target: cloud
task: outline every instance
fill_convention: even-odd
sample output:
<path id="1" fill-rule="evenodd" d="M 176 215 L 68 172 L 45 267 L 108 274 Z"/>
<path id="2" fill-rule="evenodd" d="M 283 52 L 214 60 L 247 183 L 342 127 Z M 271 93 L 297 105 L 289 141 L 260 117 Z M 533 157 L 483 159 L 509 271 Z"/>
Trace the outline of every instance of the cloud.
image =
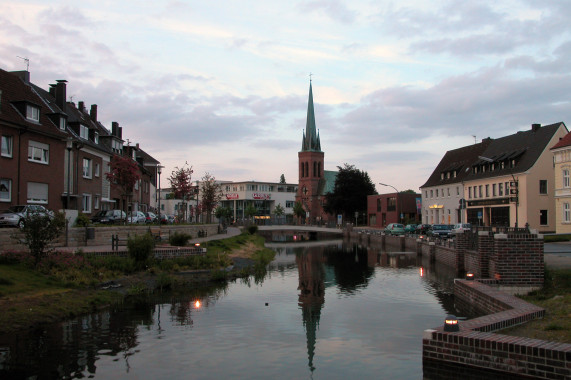
<path id="1" fill-rule="evenodd" d="M 307 1 L 303 2 L 298 5 L 299 9 L 304 12 L 321 13 L 333 20 L 345 24 L 350 24 L 354 22 L 356 18 L 356 12 L 348 9 L 342 2 L 335 0 L 315 0 L 311 1 Z"/>

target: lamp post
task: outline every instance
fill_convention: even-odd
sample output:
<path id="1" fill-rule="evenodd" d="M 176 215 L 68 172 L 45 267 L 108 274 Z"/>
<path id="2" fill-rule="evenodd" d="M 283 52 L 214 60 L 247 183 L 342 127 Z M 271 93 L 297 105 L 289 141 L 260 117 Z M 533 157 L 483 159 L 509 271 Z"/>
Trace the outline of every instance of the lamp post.
<path id="1" fill-rule="evenodd" d="M 159 165 L 157 166 L 158 180 L 158 223 L 160 227 L 161 221 L 161 188 L 160 177 L 162 170 L 165 167 L 163 166 Z"/>
<path id="2" fill-rule="evenodd" d="M 71 136 L 66 139 L 67 159 L 68 159 L 67 166 L 67 182 L 66 205 L 66 210 L 70 208 L 70 193 L 71 171 L 71 158 L 70 154 L 73 147 L 73 139 Z M 66 246 L 68 246 L 69 228 L 69 220 L 66 212 Z"/>
<path id="3" fill-rule="evenodd" d="M 396 204 L 397 218 L 397 222 L 401 223 L 400 222 L 399 203 L 399 191 L 393 186 L 388 184 L 380 183 L 379 184 L 383 186 L 392 187 L 396 192 Z"/>
<path id="4" fill-rule="evenodd" d="M 195 214 L 196 222 L 198 225 L 198 214 L 199 196 L 199 182 L 197 179 L 196 184 L 196 191 L 195 189 L 196 197 L 196 205 Z"/>

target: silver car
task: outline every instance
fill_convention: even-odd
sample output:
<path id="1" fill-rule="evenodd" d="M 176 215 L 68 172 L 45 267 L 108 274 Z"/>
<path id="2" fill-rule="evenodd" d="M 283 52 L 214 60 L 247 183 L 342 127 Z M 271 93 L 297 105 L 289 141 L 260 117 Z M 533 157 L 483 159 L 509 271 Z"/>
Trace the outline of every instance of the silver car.
<path id="1" fill-rule="evenodd" d="M 53 212 L 48 210 L 44 206 L 38 205 L 17 205 L 11 207 L 7 210 L 0 212 L 0 226 L 23 227 L 25 222 L 25 218 L 28 214 L 32 215 L 47 216 L 53 217 Z"/>
<path id="2" fill-rule="evenodd" d="M 146 221 L 146 217 L 144 213 L 140 211 L 133 211 L 129 214 L 128 219 L 127 218 L 128 223 L 139 224 L 144 224 Z"/>

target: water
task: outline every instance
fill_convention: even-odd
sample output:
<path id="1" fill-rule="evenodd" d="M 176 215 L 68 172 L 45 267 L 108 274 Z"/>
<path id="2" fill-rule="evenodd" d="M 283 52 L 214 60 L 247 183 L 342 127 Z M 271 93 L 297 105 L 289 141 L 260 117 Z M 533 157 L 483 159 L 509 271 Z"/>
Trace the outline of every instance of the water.
<path id="1" fill-rule="evenodd" d="M 453 305 L 451 274 L 421 264 L 414 254 L 387 254 L 332 242 L 325 245 L 273 245 L 278 254 L 264 277 L 250 278 L 214 287 L 191 289 L 175 294 L 160 294 L 87 316 L 29 332 L 0 337 L 0 378 L 42 379 L 47 378 L 146 379 L 208 379 L 237 378 L 318 379 L 375 378 L 422 379 L 422 331 L 442 323 L 446 314 L 458 314 Z"/>

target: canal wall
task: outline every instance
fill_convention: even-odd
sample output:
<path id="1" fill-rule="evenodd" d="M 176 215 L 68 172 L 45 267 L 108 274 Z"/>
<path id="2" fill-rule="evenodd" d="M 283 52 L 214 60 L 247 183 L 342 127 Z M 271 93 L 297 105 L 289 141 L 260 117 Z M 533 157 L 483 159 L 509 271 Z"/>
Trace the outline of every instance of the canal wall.
<path id="1" fill-rule="evenodd" d="M 113 226 L 98 226 L 92 228 L 92 234 L 88 239 L 88 234 L 85 227 L 75 227 L 69 229 L 68 242 L 68 247 L 79 247 L 102 246 L 109 245 L 111 248 L 112 237 L 117 236 L 123 240 L 131 236 L 144 234 L 153 229 L 159 228 L 155 225 L 131 225 L 121 226 L 115 225 Z M 169 236 L 177 232 L 190 234 L 194 238 L 198 237 L 200 231 L 205 231 L 207 235 L 212 235 L 218 233 L 218 224 L 206 224 L 204 225 L 161 225 L 160 232 L 162 239 L 168 241 Z M 25 250 L 28 248 L 18 241 L 24 237 L 17 228 L 2 228 L 0 231 L 0 246 L 2 250 Z M 60 237 L 53 242 L 53 247 L 62 247 L 66 246 L 65 237 L 65 232 Z"/>
<path id="2" fill-rule="evenodd" d="M 571 344 L 550 342 L 541 340 L 493 333 L 495 331 L 521 324 L 536 318 L 544 317 L 545 310 L 490 286 L 496 284 L 497 280 L 468 281 L 456 279 L 454 286 L 455 302 L 469 306 L 479 311 L 489 313 L 485 316 L 458 323 L 459 331 L 455 332 L 445 331 L 443 326 L 427 330 L 423 333 L 423 363 L 440 362 L 514 374 L 524 377 L 547 379 L 566 379 L 571 377 Z"/>

